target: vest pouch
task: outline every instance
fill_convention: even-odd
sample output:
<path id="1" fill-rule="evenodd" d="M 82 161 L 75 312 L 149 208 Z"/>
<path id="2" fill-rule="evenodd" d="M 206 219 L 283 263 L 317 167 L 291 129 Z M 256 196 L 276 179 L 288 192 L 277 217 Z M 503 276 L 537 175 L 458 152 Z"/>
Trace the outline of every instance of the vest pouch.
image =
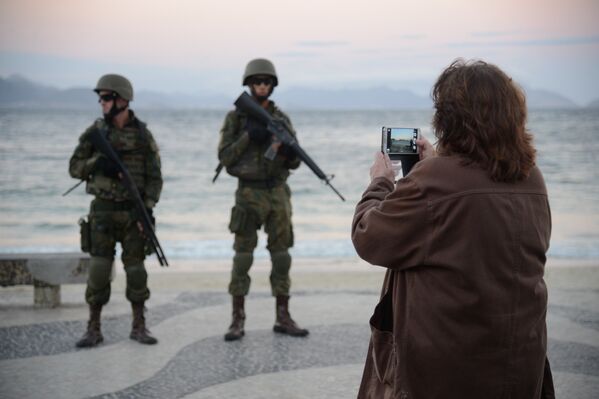
<path id="1" fill-rule="evenodd" d="M 243 208 L 237 205 L 235 205 L 232 209 L 231 213 L 231 217 L 229 225 L 229 230 L 233 233 L 240 232 L 244 230 L 246 226 L 248 217 L 247 211 Z"/>
<path id="2" fill-rule="evenodd" d="M 81 217 L 78 222 L 80 229 L 80 244 L 82 252 L 89 253 L 91 249 L 91 232 L 90 223 L 84 218 L 86 217 Z"/>

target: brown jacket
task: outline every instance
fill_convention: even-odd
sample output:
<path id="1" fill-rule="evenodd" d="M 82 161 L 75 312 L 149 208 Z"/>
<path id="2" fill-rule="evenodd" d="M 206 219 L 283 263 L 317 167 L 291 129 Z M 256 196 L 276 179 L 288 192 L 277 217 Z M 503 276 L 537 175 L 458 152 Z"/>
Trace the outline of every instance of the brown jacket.
<path id="1" fill-rule="evenodd" d="M 432 157 L 418 163 L 407 177 L 399 181 L 396 186 L 384 178 L 377 178 L 370 184 L 356 208 L 352 229 L 352 240 L 358 254 L 367 262 L 388 268 L 380 300 L 371 319 L 372 336 L 358 398 L 426 398 L 519 398 L 541 398 L 546 351 L 546 327 L 547 291 L 543 277 L 551 227 L 550 211 L 543 177 L 537 168 L 532 169 L 529 179 L 513 184 L 492 182 L 485 171 L 475 166 L 464 166 L 457 157 Z"/>

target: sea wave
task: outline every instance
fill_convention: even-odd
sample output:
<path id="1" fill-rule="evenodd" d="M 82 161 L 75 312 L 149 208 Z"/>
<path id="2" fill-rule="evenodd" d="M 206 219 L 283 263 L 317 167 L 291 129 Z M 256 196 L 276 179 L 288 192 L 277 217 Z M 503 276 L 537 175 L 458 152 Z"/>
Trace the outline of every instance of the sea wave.
<path id="1" fill-rule="evenodd" d="M 197 259 L 204 260 L 231 259 L 234 253 L 231 240 L 182 240 L 178 241 L 165 241 L 162 246 L 168 259 Z M 353 258 L 357 256 L 350 239 L 326 239 L 324 240 L 303 240 L 290 249 L 291 256 L 298 258 Z M 552 243 L 547 255 L 548 257 L 562 259 L 577 259 L 586 260 L 599 259 L 599 243 L 595 240 L 584 241 L 576 240 L 565 240 Z M 79 248 L 75 246 L 63 245 L 40 245 L 32 246 L 0 247 L 0 253 L 4 254 L 13 253 L 47 253 L 78 252 Z M 261 239 L 254 253 L 254 257 L 260 259 L 269 258 L 270 256 L 266 248 L 266 241 Z M 120 257 L 120 247 L 117 245 L 117 257 Z"/>

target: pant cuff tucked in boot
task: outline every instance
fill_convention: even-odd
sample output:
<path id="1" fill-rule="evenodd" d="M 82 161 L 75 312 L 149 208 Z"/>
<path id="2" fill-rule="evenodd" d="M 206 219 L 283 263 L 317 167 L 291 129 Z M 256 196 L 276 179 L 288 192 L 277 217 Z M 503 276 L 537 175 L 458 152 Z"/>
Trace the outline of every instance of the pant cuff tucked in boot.
<path id="1" fill-rule="evenodd" d="M 144 302 L 137 303 L 132 303 L 133 317 L 132 325 L 132 329 L 130 335 L 131 339 L 143 344 L 152 345 L 157 343 L 159 341 L 157 339 L 150 335 L 150 331 L 146 329 L 145 323 L 144 308 Z"/>
<path id="2" fill-rule="evenodd" d="M 232 299 L 233 310 L 232 313 L 232 321 L 227 332 L 224 337 L 225 341 L 232 341 L 241 339 L 244 335 L 244 324 L 245 320 L 244 301 L 245 296 L 233 296 Z"/>
<path id="3" fill-rule="evenodd" d="M 87 331 L 83 336 L 75 345 L 80 348 L 89 347 L 94 347 L 103 341 L 103 337 L 101 331 L 101 315 L 102 305 L 89 304 L 90 316 L 87 327 Z"/>
<path id="4" fill-rule="evenodd" d="M 288 307 L 289 296 L 283 295 L 278 295 L 276 298 L 276 321 L 273 329 L 275 332 L 297 337 L 303 337 L 308 335 L 309 331 L 306 329 L 300 328 L 296 323 L 291 317 L 289 312 Z"/>

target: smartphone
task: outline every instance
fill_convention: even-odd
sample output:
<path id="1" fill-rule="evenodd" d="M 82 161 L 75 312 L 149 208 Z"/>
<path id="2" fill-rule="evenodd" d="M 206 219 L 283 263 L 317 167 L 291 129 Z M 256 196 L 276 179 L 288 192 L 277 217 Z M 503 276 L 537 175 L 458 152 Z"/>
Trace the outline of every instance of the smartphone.
<path id="1" fill-rule="evenodd" d="M 419 137 L 421 131 L 417 128 L 389 127 L 382 127 L 381 142 L 381 151 L 389 155 L 390 159 L 394 160 L 398 160 L 405 155 L 415 155 L 419 154 L 419 150 L 416 141 Z"/>

